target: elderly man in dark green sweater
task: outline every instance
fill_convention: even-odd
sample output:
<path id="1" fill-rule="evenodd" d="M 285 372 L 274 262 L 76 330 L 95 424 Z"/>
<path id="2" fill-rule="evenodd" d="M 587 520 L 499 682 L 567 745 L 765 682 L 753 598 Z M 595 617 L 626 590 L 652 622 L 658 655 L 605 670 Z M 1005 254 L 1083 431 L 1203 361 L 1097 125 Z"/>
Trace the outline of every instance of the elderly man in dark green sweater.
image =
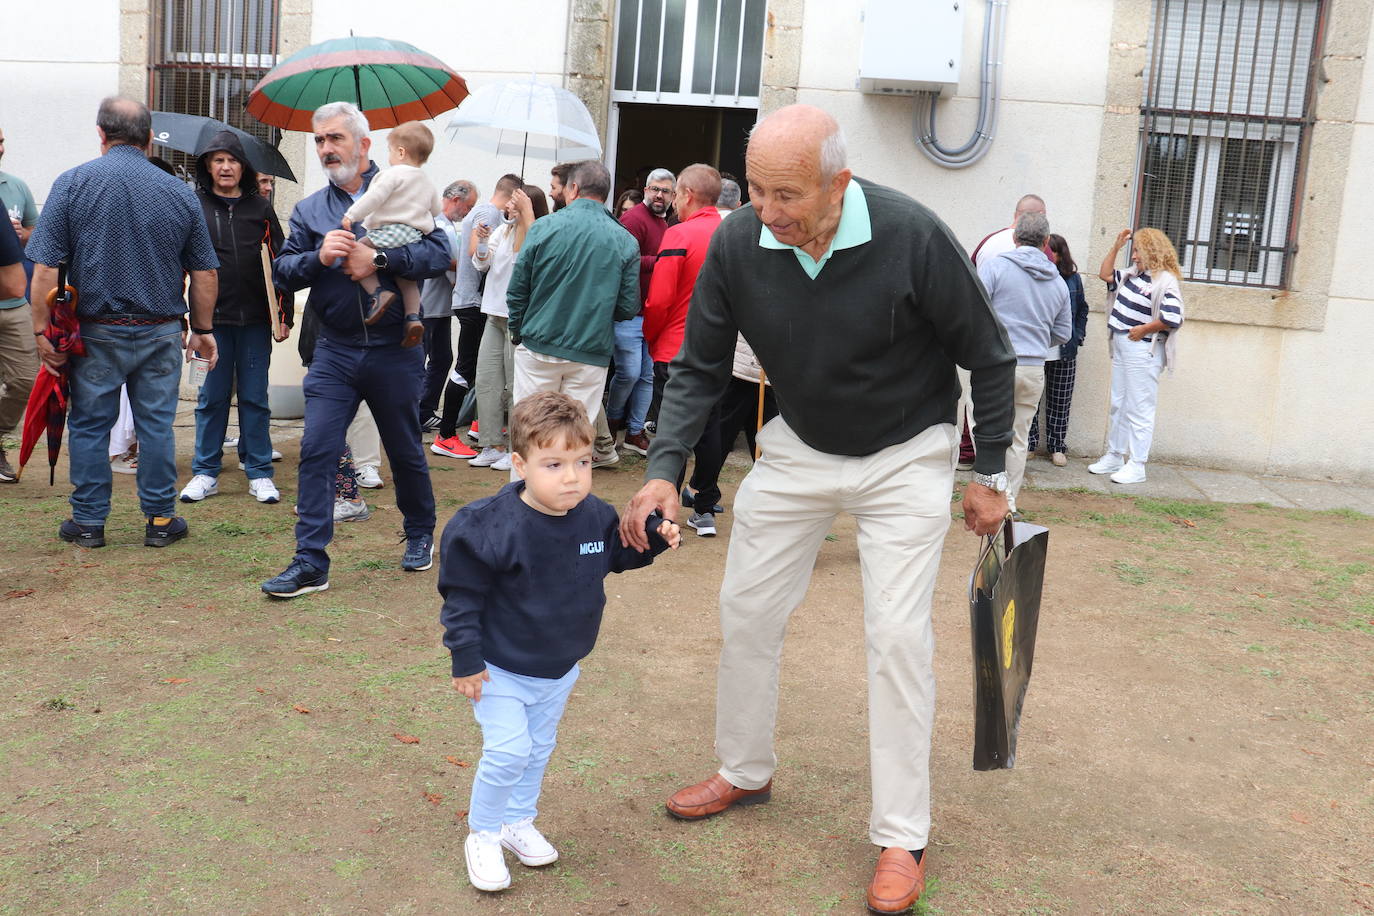
<path id="1" fill-rule="evenodd" d="M 723 643 L 718 675 L 716 747 L 720 772 L 671 796 L 667 810 L 681 819 L 696 819 L 770 799 L 779 662 L 787 620 L 806 592 L 817 551 L 838 512 L 856 518 L 864 588 L 872 794 L 870 841 L 883 849 L 867 894 L 871 911 L 902 913 L 923 893 L 930 816 L 929 757 L 934 708 L 932 596 L 950 510 L 958 437 L 953 423 L 958 392 L 955 364 L 971 369 L 977 416 L 978 464 L 962 501 L 966 527 L 979 534 L 992 533 L 1006 513 L 1004 458 L 1011 436 L 1015 355 L 961 246 L 933 212 L 899 192 L 854 178 L 846 166 L 843 135 L 831 115 L 800 104 L 781 109 L 756 126 L 745 158 L 751 206 L 731 216 L 715 233 L 691 303 L 683 348 L 672 364 L 644 485 L 625 510 L 620 536 L 629 545 L 645 549 L 644 520 L 653 509 L 673 519 L 678 502 L 674 485 L 716 399 L 727 385 L 737 331 L 754 349 L 773 384 L 780 414 L 758 436 L 762 455 L 739 488 L 720 602 Z"/>

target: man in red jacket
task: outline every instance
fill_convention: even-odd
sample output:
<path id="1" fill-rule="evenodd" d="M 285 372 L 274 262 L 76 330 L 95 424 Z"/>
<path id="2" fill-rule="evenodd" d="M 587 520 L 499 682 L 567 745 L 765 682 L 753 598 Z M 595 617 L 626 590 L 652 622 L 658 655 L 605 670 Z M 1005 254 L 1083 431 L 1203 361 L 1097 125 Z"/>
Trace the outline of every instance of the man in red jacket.
<path id="1" fill-rule="evenodd" d="M 629 320 L 616 323 L 615 369 L 608 396 L 606 410 L 612 436 L 623 428 L 625 432 L 623 446 L 628 450 L 647 456 L 649 441 L 644 429 L 654 390 L 653 367 L 642 331 L 642 316 L 636 316 Z M 640 304 L 647 299 L 651 277 L 668 223 L 666 216 L 673 197 L 675 180 L 672 172 L 659 167 L 648 174 L 644 200 L 626 212 L 620 221 L 640 246 Z"/>
<path id="2" fill-rule="evenodd" d="M 664 233 L 643 311 L 643 334 L 654 363 L 668 363 L 676 356 L 682 345 L 689 304 L 713 233 L 722 221 L 716 206 L 722 183 L 719 172 L 709 165 L 695 164 L 684 169 L 678 177 L 673 205 L 679 221 Z M 718 477 L 724 453 L 720 439 L 719 408 L 718 404 L 711 412 L 705 429 L 694 451 L 694 467 L 690 486 L 695 492 L 689 524 L 701 536 L 715 536 L 713 508 L 719 499 Z"/>

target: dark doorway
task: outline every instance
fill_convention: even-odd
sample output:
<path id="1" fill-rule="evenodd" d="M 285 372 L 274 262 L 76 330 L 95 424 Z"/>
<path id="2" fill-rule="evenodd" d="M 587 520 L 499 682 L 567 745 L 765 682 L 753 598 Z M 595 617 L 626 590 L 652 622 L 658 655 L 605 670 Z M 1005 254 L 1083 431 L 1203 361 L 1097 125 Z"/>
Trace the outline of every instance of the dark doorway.
<path id="1" fill-rule="evenodd" d="M 747 109 L 623 103 L 619 105 L 619 121 L 615 168 L 615 196 L 627 188 L 642 188 L 648 171 L 658 167 L 667 168 L 676 174 L 685 166 L 698 162 L 709 164 L 738 178 L 747 201 L 747 191 L 744 187 L 744 156 L 747 134 L 757 120 L 757 110 Z"/>

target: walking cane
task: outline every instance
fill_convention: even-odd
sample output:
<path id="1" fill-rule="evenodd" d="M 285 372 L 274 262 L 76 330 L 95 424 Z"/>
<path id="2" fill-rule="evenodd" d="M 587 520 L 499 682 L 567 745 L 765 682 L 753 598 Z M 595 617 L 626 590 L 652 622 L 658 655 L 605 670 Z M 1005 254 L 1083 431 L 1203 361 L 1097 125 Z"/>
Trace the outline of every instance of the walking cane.
<path id="1" fill-rule="evenodd" d="M 766 388 L 766 373 L 760 363 L 760 374 L 758 399 L 754 456 L 755 462 L 760 458 L 761 450 L 757 436 L 761 430 L 764 423 L 765 396 Z"/>

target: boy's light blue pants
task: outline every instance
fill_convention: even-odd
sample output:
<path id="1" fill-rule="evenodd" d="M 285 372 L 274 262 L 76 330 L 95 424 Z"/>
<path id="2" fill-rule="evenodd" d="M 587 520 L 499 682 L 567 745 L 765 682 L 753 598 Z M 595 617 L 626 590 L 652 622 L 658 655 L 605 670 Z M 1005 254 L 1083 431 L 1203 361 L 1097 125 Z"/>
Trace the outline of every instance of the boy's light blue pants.
<path id="1" fill-rule="evenodd" d="M 472 703 L 475 717 L 483 732 L 483 752 L 475 774 L 468 817 L 471 830 L 498 831 L 502 824 L 536 816 L 543 775 L 556 742 L 557 726 L 581 669 L 576 665 L 559 680 L 518 675 L 488 663 L 489 681 L 482 684 L 481 700 Z"/>

